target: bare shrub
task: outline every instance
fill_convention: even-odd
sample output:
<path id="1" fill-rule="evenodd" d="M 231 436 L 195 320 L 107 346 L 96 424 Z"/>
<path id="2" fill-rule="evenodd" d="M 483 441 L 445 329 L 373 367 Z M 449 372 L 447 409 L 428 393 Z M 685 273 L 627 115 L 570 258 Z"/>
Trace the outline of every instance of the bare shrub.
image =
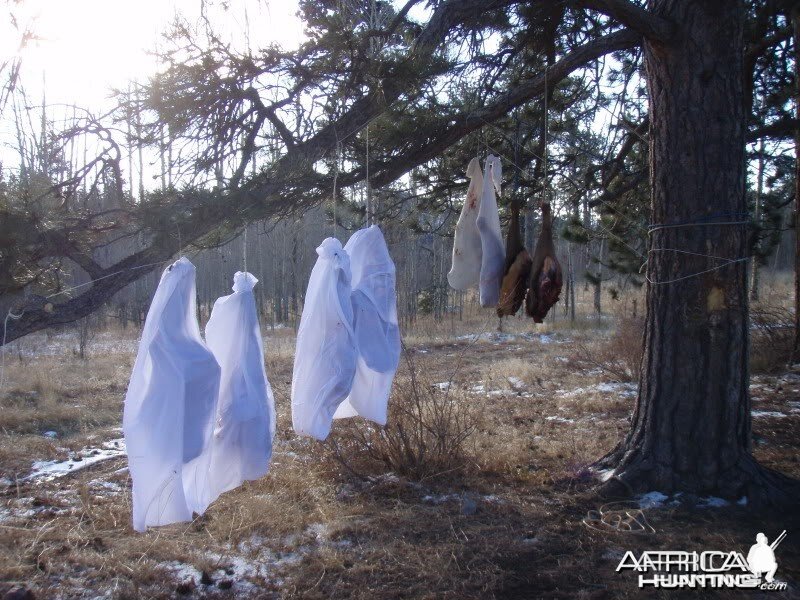
<path id="1" fill-rule="evenodd" d="M 575 352 L 571 361 L 581 368 L 587 367 L 597 368 L 621 381 L 638 381 L 640 372 L 643 353 L 644 319 L 623 318 L 618 321 L 617 328 L 611 336 L 600 343 L 590 346 L 585 343 L 577 343 Z"/>
<path id="2" fill-rule="evenodd" d="M 78 346 L 77 355 L 84 361 L 87 357 L 87 351 L 89 346 L 96 336 L 98 327 L 93 316 L 89 315 L 81 319 L 77 322 L 78 342 Z"/>
<path id="3" fill-rule="evenodd" d="M 794 331 L 793 316 L 789 310 L 781 306 L 761 305 L 751 311 L 751 336 L 750 367 L 752 372 L 772 372 L 785 368 L 791 358 Z"/>
<path id="4" fill-rule="evenodd" d="M 335 459 L 350 471 L 358 474 L 364 463 L 364 458 L 396 473 L 417 480 L 462 470 L 471 462 L 467 446 L 476 428 L 476 416 L 470 403 L 450 389 L 442 390 L 418 372 L 411 358 L 406 354 L 406 369 L 396 377 L 390 401 L 387 426 L 381 427 L 360 420 L 346 423 L 329 440 L 328 447 Z"/>

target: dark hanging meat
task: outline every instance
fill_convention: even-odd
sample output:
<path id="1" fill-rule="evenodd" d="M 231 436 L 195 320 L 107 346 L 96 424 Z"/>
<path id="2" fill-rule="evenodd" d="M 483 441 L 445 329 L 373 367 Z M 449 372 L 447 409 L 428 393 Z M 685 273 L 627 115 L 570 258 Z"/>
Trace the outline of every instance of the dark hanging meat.
<path id="1" fill-rule="evenodd" d="M 542 203 L 542 229 L 534 250 L 530 278 L 530 285 L 526 300 L 526 313 L 533 318 L 536 323 L 542 323 L 544 318 L 551 307 L 558 301 L 563 284 L 562 271 L 556 256 L 552 235 L 552 217 L 549 203 Z"/>
<path id="2" fill-rule="evenodd" d="M 500 298 L 497 307 L 497 315 L 501 317 L 514 315 L 519 309 L 525 297 L 532 260 L 523 243 L 519 219 L 519 206 L 513 202 L 511 209 L 511 215 L 506 242 L 506 252 L 504 274 L 501 284 Z"/>

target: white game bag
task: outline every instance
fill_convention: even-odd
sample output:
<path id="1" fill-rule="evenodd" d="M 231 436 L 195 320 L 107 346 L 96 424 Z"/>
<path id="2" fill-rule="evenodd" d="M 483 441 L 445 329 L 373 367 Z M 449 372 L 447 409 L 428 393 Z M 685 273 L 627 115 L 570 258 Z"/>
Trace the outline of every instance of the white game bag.
<path id="1" fill-rule="evenodd" d="M 164 271 L 148 313 L 125 400 L 123 426 L 132 481 L 133 526 L 136 531 L 145 531 L 147 527 L 192 520 L 192 510 L 187 503 L 183 482 L 184 465 L 202 456 L 209 444 L 212 435 L 220 380 L 220 366 L 201 338 L 196 309 L 195 266 L 185 258 L 181 258 Z"/>
<path id="2" fill-rule="evenodd" d="M 450 286 L 455 289 L 464 291 L 479 283 L 482 257 L 481 235 L 478 229 L 477 222 L 483 185 L 483 176 L 478 158 L 474 158 L 470 161 L 466 173 L 470 180 L 465 201 L 455 228 L 452 257 L 451 269 L 447 276 Z"/>
<path id="3" fill-rule="evenodd" d="M 480 293 L 480 304 L 484 307 L 494 307 L 498 304 L 502 279 L 504 274 L 505 252 L 496 197 L 501 191 L 502 168 L 499 157 L 489 155 L 486 159 L 479 213 L 477 219 L 477 226 L 480 232 L 482 252 L 479 289 Z"/>
<path id="4" fill-rule="evenodd" d="M 317 249 L 318 259 L 311 273 L 297 337 L 291 392 L 293 426 L 296 433 L 324 440 L 329 434 L 334 413 L 350 393 L 356 368 L 357 351 L 353 326 L 353 311 L 351 301 L 351 276 L 349 256 L 337 239 L 327 237 Z"/>
<path id="5" fill-rule="evenodd" d="M 257 479 L 268 473 L 276 422 L 273 393 L 265 372 L 263 343 L 253 290 L 258 280 L 250 273 L 238 272 L 234 275 L 233 294 L 219 298 L 215 303 L 206 328 L 206 342 L 221 367 L 220 389 L 214 433 L 207 461 L 198 460 L 197 469 L 207 468 L 206 484 L 202 489 L 193 486 L 197 496 L 186 499 L 193 510 L 201 514 L 221 494 L 237 487 L 244 481 Z"/>
<path id="6" fill-rule="evenodd" d="M 395 266 L 390 256 L 383 234 L 377 224 L 354 233 L 344 248 L 350 256 L 352 276 L 352 300 L 355 336 L 358 350 L 358 358 L 355 376 L 349 396 L 337 409 L 334 418 L 345 418 L 358 415 L 382 425 L 386 423 L 389 397 L 393 379 L 398 366 L 401 348 L 396 305 L 395 282 Z"/>

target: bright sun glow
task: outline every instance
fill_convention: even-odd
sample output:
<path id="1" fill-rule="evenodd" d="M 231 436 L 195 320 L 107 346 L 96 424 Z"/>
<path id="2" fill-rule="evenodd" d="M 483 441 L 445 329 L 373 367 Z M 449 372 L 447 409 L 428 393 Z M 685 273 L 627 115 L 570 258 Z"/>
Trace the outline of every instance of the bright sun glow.
<path id="1" fill-rule="evenodd" d="M 124 88 L 131 79 L 144 79 L 158 67 L 155 59 L 148 52 L 157 46 L 161 34 L 177 12 L 193 23 L 199 18 L 202 0 L 26 0 L 13 9 L 21 26 L 29 25 L 37 37 L 22 51 L 22 81 L 33 98 L 38 98 L 41 84 L 44 79 L 48 104 L 64 102 L 96 107 L 102 104 L 112 88 Z M 231 0 L 227 2 L 207 2 L 206 10 L 218 30 L 236 44 L 246 44 L 248 24 L 253 48 L 275 42 L 287 48 L 295 47 L 303 38 L 302 26 L 296 15 L 296 0 Z M 0 52 L 4 59 L 15 52 L 19 37 L 5 20 L 0 27 Z"/>

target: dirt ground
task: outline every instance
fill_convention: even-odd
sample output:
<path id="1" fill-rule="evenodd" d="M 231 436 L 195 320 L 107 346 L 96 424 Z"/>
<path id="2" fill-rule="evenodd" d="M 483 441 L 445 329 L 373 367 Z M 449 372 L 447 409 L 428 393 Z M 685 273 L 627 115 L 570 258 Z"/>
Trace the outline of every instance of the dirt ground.
<path id="1" fill-rule="evenodd" d="M 624 365 L 590 364 L 586 357 L 605 357 L 614 346 L 613 322 L 588 320 L 574 325 L 564 320 L 534 329 L 529 322 L 513 318 L 498 333 L 496 319 L 466 323 L 419 323 L 404 336 L 407 349 L 392 402 L 402 407 L 411 370 L 430 407 L 448 407 L 446 427 L 461 427 L 464 434 L 459 450 L 442 454 L 442 470 L 419 475 L 419 464 L 386 461 L 365 451 L 379 434 L 366 422 L 337 423 L 329 444 L 296 438 L 291 429 L 289 393 L 294 339 L 291 328 L 266 331 L 267 371 L 275 392 L 279 424 L 270 474 L 224 495 L 194 522 L 134 533 L 131 527 L 130 485 L 121 430 L 122 404 L 136 346 L 135 332 L 107 332 L 94 338 L 86 361 L 73 355 L 69 333 L 29 338 L 6 357 L 6 381 L 0 400 L 0 592 L 24 585 L 39 598 L 480 598 L 800 597 L 800 512 L 752 512 L 745 504 L 713 498 L 665 497 L 658 491 L 619 503 L 600 498 L 593 492 L 599 475 L 589 467 L 626 433 L 637 389 Z M 639 590 L 635 572 L 615 570 L 627 550 L 734 550 L 746 553 L 759 531 L 772 539 L 785 529 L 788 535 L 779 548 L 777 579 L 788 584 L 786 591 Z M 800 372 L 785 370 L 752 376 L 754 454 L 762 464 L 800 478 Z"/>

